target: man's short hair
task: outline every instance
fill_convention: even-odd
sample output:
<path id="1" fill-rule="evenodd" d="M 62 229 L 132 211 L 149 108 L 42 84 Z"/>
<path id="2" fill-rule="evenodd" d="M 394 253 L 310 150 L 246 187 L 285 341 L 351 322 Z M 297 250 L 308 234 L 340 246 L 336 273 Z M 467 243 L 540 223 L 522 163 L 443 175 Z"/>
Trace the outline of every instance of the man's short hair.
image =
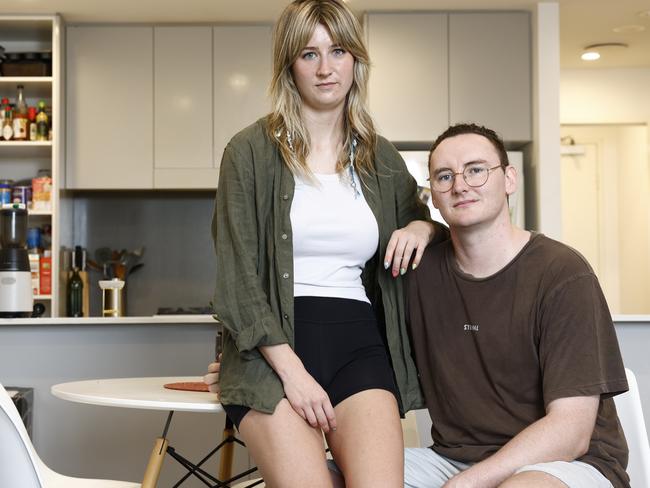
<path id="1" fill-rule="evenodd" d="M 509 165 L 509 161 L 503 140 L 499 136 L 496 132 L 483 126 L 472 123 L 460 123 L 451 126 L 442 133 L 438 137 L 433 144 L 429 154 L 429 161 L 431 161 L 431 157 L 436 148 L 446 139 L 456 136 L 466 134 L 476 134 L 484 137 L 490 141 L 498 154 L 501 166 L 505 167 Z"/>

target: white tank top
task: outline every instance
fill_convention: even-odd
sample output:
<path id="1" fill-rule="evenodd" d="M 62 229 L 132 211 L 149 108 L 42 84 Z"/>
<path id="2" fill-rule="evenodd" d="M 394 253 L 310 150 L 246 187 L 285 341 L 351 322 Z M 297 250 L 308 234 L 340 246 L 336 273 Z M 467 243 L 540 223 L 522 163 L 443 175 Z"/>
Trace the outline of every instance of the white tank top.
<path id="1" fill-rule="evenodd" d="M 295 190 L 290 213 L 293 234 L 294 296 L 312 296 L 346 298 L 369 302 L 361 280 L 361 273 L 365 264 L 376 253 L 379 238 L 377 222 L 361 191 L 361 184 L 355 172 L 356 191 L 349 182 L 337 174 L 315 174 L 319 186 L 295 176 Z"/>

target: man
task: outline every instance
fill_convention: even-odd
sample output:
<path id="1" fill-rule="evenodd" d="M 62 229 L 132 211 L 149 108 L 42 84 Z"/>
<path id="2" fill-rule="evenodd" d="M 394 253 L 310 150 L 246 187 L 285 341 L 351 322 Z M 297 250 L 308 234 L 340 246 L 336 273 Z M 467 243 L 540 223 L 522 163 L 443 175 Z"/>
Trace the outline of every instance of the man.
<path id="1" fill-rule="evenodd" d="M 502 140 L 490 129 L 463 123 L 449 128 L 435 141 L 429 158 L 432 201 L 450 227 L 451 239 L 428 248 L 416 272 L 407 279 L 408 315 L 415 357 L 426 402 L 432 421 L 433 448 L 406 450 L 405 486 L 422 488 L 489 487 L 628 487 L 627 448 L 611 397 L 628 389 L 625 374 L 611 317 L 595 275 L 585 260 L 574 250 L 542 235 L 525 231 L 511 224 L 507 199 L 516 189 L 516 171 L 509 165 Z"/>
<path id="2" fill-rule="evenodd" d="M 470 123 L 451 126 L 435 141 L 429 157 L 432 200 L 449 226 L 451 238 L 428 248 L 415 272 L 407 275 L 407 312 L 414 354 L 427 407 L 432 419 L 433 447 L 405 450 L 405 488 L 517 488 L 530 487 L 559 488 L 628 488 L 627 447 L 612 397 L 627 390 L 625 374 L 611 317 L 597 279 L 586 261 L 574 250 L 545 236 L 520 229 L 511 224 L 507 197 L 516 191 L 516 171 L 509 164 L 502 140 L 491 130 Z M 215 384 L 218 365 L 213 363 L 205 383 Z"/>

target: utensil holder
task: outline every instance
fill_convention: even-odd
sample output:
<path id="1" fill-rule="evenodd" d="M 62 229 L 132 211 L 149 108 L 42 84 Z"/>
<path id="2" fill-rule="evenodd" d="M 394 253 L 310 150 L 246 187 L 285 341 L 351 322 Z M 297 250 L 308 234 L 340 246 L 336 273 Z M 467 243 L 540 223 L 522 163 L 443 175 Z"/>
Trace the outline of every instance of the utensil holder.
<path id="1" fill-rule="evenodd" d="M 99 285 L 102 290 L 102 317 L 118 317 L 123 316 L 124 310 L 124 303 L 122 299 L 122 290 L 125 284 L 125 282 L 116 278 L 111 280 L 100 280 Z"/>

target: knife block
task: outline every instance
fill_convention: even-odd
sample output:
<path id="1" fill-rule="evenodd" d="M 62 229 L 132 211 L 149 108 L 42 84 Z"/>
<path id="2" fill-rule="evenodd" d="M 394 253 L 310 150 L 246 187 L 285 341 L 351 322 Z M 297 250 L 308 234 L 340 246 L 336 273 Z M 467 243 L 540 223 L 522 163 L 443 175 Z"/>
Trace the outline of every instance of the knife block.
<path id="1" fill-rule="evenodd" d="M 79 274 L 83 284 L 82 297 L 82 305 L 83 317 L 90 317 L 90 302 L 89 298 L 90 294 L 90 286 L 89 279 L 87 271 L 80 271 Z"/>

